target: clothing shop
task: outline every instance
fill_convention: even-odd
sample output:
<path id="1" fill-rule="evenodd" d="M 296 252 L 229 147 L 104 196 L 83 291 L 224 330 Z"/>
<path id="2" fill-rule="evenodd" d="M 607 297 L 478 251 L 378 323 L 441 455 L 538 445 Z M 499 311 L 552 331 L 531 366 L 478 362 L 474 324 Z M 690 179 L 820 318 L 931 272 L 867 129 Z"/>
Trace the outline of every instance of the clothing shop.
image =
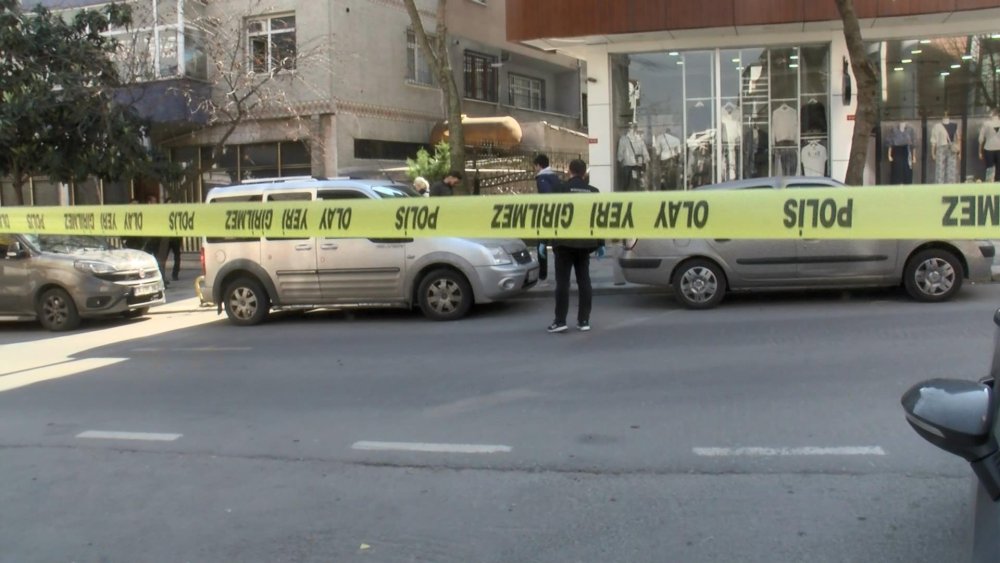
<path id="1" fill-rule="evenodd" d="M 664 19 L 662 31 L 611 32 L 580 37 L 558 36 L 526 40 L 529 44 L 570 54 L 587 62 L 591 181 L 605 191 L 687 190 L 718 182 L 781 175 L 822 176 L 845 179 L 855 121 L 857 87 L 837 12 L 795 22 L 796 15 L 783 16 L 785 23 L 740 24 L 755 18 L 734 7 L 735 15 L 721 15 L 716 19 L 732 18 L 736 26 L 674 29 L 676 20 Z M 878 72 L 877 126 L 873 128 L 866 167 L 866 185 L 1000 181 L 1000 118 L 994 110 L 1000 103 L 1000 3 L 992 9 L 955 8 L 948 12 L 862 18 L 868 56 Z M 892 8 L 866 4 L 864 9 L 876 13 Z"/>

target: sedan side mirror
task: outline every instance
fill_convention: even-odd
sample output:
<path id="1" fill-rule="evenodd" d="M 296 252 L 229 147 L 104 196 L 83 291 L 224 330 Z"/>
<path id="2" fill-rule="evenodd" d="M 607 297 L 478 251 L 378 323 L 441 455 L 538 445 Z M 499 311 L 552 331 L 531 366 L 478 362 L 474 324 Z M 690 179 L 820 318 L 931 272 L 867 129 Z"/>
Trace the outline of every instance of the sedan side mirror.
<path id="1" fill-rule="evenodd" d="M 1000 497 L 1000 448 L 993 433 L 994 415 L 997 407 L 993 388 L 983 383 L 949 379 L 933 379 L 915 385 L 904 394 L 901 401 L 908 422 L 920 436 L 939 448 L 968 460 L 983 486 L 995 501 Z"/>

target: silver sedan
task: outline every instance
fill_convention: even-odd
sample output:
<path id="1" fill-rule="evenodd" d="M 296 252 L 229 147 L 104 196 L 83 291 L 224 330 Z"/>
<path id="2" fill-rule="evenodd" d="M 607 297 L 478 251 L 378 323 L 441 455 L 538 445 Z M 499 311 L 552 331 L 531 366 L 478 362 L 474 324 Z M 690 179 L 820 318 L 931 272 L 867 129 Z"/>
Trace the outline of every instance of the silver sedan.
<path id="1" fill-rule="evenodd" d="M 976 282 L 989 281 L 995 248 L 990 241 L 927 240 L 822 240 L 643 239 L 627 243 L 625 254 L 619 259 L 626 281 L 633 283 L 673 287 L 678 300 L 685 306 L 694 309 L 710 308 L 719 304 L 727 291 L 821 288 L 850 288 L 903 286 L 911 297 L 918 301 L 935 302 L 949 300 L 960 290 L 964 279 Z M 700 189 L 800 189 L 844 186 L 835 180 L 816 177 L 773 177 L 738 181 L 704 187 Z"/>

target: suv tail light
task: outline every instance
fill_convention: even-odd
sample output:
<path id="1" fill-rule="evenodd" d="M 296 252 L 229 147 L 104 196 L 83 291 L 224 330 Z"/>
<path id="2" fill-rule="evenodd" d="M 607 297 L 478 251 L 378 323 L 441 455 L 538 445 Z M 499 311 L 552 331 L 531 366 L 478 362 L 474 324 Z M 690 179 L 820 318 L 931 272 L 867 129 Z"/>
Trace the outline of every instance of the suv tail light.
<path id="1" fill-rule="evenodd" d="M 205 248 L 202 246 L 200 249 L 200 263 L 202 275 L 206 275 L 206 265 L 205 252 Z"/>

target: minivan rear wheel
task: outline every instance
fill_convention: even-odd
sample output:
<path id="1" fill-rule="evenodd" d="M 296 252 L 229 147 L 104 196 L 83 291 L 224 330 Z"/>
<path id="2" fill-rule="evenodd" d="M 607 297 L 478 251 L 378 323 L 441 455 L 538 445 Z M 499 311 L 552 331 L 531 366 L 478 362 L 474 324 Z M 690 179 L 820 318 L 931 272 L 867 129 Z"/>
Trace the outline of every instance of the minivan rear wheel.
<path id="1" fill-rule="evenodd" d="M 417 291 L 418 303 L 424 315 L 430 319 L 440 321 L 456 320 L 466 315 L 473 303 L 473 296 L 470 284 L 461 274 L 449 269 L 439 269 L 430 272 L 422 278 Z"/>
<path id="2" fill-rule="evenodd" d="M 80 318 L 78 310 L 71 296 L 64 290 L 60 288 L 52 288 L 45 291 L 40 297 L 37 307 L 38 318 L 43 327 L 52 331 L 69 331 L 80 325 Z"/>
<path id="3" fill-rule="evenodd" d="M 913 255 L 909 260 L 904 271 L 904 286 L 907 292 L 914 300 L 922 302 L 940 302 L 949 300 L 959 291 L 963 282 L 963 269 L 955 255 L 947 250 L 937 249 L 928 249 Z"/>
<path id="4" fill-rule="evenodd" d="M 270 299 L 265 289 L 257 280 L 247 277 L 239 277 L 227 285 L 223 295 L 224 308 L 230 322 L 239 326 L 249 326 L 259 324 L 267 317 L 270 309 Z"/>
<path id="5" fill-rule="evenodd" d="M 713 262 L 705 259 L 695 259 L 684 263 L 676 269 L 672 282 L 672 287 L 677 298 L 684 307 L 692 309 L 708 309 L 716 306 L 723 300 L 727 287 L 727 282 L 721 268 Z"/>

